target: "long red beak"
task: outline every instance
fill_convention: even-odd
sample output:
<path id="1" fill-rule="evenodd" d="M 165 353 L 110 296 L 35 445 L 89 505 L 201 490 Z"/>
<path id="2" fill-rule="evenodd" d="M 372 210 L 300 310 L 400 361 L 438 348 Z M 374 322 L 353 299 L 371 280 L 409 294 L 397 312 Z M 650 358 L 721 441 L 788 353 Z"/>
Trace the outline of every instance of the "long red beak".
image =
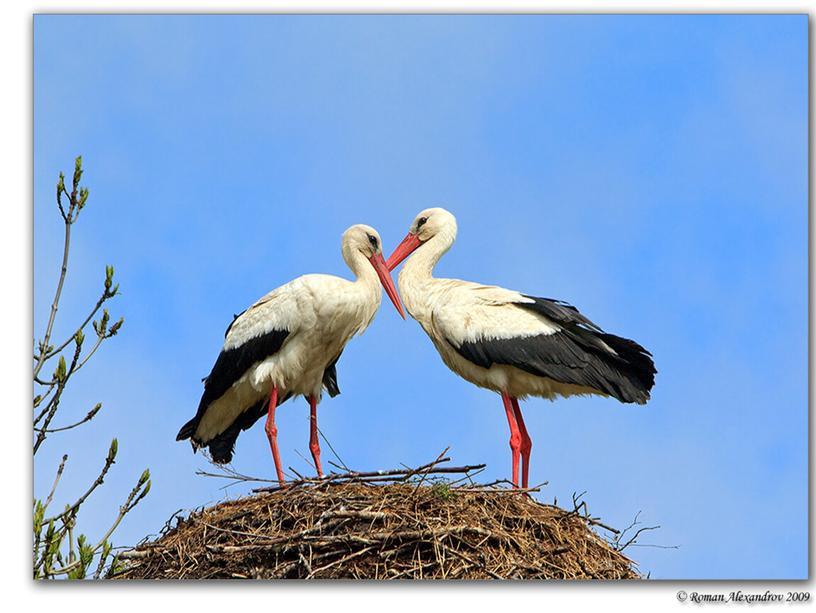
<path id="1" fill-rule="evenodd" d="M 392 271 L 397 266 L 415 250 L 421 243 L 421 242 L 417 235 L 412 233 L 409 233 L 396 248 L 387 261 L 386 264 L 388 271 Z"/>
<path id="2" fill-rule="evenodd" d="M 402 307 L 398 293 L 394 285 L 388 268 L 383 258 L 382 254 L 374 254 L 369 260 L 376 272 L 388 296 L 396 308 L 402 318 L 405 319 L 405 315 Z"/>

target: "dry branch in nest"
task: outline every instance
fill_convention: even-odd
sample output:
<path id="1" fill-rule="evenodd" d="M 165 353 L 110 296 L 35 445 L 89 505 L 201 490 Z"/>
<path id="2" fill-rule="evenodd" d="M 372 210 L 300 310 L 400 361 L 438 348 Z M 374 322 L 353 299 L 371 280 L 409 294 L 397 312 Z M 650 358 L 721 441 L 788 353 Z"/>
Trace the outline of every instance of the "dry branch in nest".
<path id="1" fill-rule="evenodd" d="M 328 475 L 325 479 L 302 479 L 285 487 L 256 490 L 256 494 L 192 513 L 158 538 L 120 555 L 123 564 L 112 577 L 119 579 L 340 579 L 638 579 L 633 562 L 590 528 L 592 524 L 604 526 L 576 508 L 569 512 L 552 505 L 538 503 L 525 494 L 502 487 L 500 481 L 486 486 L 443 480 L 437 474 L 465 473 L 467 477 L 480 466 L 441 469 L 435 465 L 448 459 L 440 456 L 435 462 L 418 469 Z"/>

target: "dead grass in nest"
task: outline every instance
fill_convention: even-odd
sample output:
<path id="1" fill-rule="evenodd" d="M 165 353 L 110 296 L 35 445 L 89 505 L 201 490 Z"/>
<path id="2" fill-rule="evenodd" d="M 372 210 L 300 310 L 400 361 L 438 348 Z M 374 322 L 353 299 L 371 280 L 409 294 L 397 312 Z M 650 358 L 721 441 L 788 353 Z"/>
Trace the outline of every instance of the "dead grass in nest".
<path id="1" fill-rule="evenodd" d="M 569 512 L 555 506 L 538 503 L 526 495 L 487 486 L 452 487 L 448 482 L 405 482 L 385 484 L 327 481 L 317 484 L 299 484 L 283 490 L 262 492 L 192 513 L 158 538 L 123 554 L 115 579 L 544 579 L 639 579 L 632 561 L 589 527 L 601 523 L 580 512 L 580 506 Z"/>

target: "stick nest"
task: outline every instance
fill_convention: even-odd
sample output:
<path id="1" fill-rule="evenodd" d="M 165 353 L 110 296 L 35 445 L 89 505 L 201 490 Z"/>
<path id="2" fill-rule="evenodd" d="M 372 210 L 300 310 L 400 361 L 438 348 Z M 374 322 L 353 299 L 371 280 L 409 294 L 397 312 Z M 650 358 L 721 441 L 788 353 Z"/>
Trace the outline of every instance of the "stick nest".
<path id="1" fill-rule="evenodd" d="M 502 488 L 468 485 L 453 488 L 447 481 L 398 482 L 389 484 L 326 480 L 320 483 L 300 483 L 226 502 L 190 514 L 186 519 L 176 518 L 176 526 L 167 525 L 161 537 L 122 554 L 111 578 L 124 579 L 632 579 L 640 578 L 632 562 L 591 528 L 594 519 L 575 510 L 568 512 L 556 506 L 538 503 L 527 495 Z"/>

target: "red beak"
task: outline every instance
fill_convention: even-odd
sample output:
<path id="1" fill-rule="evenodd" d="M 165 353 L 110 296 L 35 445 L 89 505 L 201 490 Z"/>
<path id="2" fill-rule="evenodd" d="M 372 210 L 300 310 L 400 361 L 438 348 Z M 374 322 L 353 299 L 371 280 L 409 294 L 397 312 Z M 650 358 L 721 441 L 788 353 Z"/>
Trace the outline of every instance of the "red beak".
<path id="1" fill-rule="evenodd" d="M 382 254 L 376 254 L 368 258 L 376 272 L 388 296 L 396 308 L 402 318 L 405 319 L 405 315 L 402 307 L 398 293 L 394 285 L 390 275 L 389 270 L 383 258 Z"/>
<path id="2" fill-rule="evenodd" d="M 417 248 L 420 246 L 421 242 L 417 235 L 409 232 L 407 236 L 403 240 L 396 248 L 387 261 L 386 264 L 388 271 L 392 271 L 397 266 Z"/>

